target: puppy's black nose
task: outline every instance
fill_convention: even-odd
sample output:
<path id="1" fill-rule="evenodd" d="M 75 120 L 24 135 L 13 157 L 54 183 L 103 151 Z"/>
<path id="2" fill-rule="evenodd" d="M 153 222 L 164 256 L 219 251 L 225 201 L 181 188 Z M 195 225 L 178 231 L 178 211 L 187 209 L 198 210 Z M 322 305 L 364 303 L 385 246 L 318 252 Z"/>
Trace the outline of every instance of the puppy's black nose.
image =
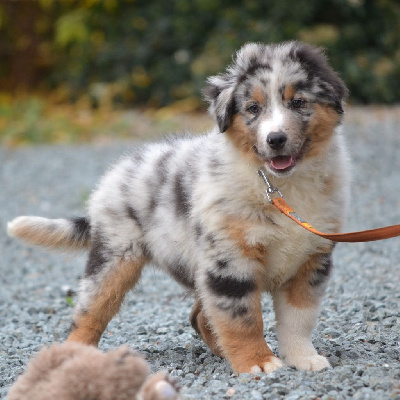
<path id="1" fill-rule="evenodd" d="M 284 147 L 284 146 L 287 141 L 287 135 L 280 131 L 278 132 L 272 132 L 268 134 L 267 138 L 267 142 L 270 147 L 274 150 L 278 150 Z"/>

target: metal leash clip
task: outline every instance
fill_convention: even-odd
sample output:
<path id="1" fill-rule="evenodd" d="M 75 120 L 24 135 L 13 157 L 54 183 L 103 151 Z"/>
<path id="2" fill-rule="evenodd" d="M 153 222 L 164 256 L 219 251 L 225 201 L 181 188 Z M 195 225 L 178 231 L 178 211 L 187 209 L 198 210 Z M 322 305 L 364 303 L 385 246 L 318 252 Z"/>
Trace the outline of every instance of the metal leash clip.
<path id="1" fill-rule="evenodd" d="M 276 187 L 272 186 L 262 168 L 261 167 L 258 171 L 259 176 L 261 176 L 265 183 L 267 187 L 266 193 L 267 195 L 267 197 L 270 203 L 273 203 L 271 196 L 272 194 L 277 193 L 278 193 L 281 198 L 283 198 L 283 196 L 279 189 Z"/>

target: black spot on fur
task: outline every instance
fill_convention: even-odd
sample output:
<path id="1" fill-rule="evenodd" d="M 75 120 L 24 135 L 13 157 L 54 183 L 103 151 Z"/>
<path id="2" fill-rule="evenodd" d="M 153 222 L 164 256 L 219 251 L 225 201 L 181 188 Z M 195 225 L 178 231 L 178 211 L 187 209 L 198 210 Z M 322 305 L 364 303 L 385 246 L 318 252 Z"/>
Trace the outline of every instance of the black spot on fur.
<path id="1" fill-rule="evenodd" d="M 188 274 L 188 269 L 184 266 L 179 263 L 175 263 L 173 264 L 168 266 L 168 270 L 172 277 L 179 283 L 186 287 L 191 288 L 189 289 L 194 289 L 194 280 Z"/>
<path id="2" fill-rule="evenodd" d="M 77 217 L 70 220 L 73 222 L 74 226 L 74 239 L 78 242 L 85 241 L 89 239 L 90 235 L 90 228 L 91 230 L 90 224 L 88 219 L 83 217 Z"/>
<path id="3" fill-rule="evenodd" d="M 196 223 L 194 227 L 196 238 L 198 239 L 202 236 L 203 232 L 203 229 L 201 224 L 200 223 Z"/>
<path id="4" fill-rule="evenodd" d="M 294 86 L 296 91 L 309 91 L 311 88 L 312 84 L 313 83 L 305 80 L 303 81 L 296 82 Z"/>
<path id="5" fill-rule="evenodd" d="M 244 95 L 245 99 L 250 99 L 251 97 L 251 89 L 252 85 L 249 83 L 247 83 L 245 87 Z"/>
<path id="6" fill-rule="evenodd" d="M 238 280 L 234 278 L 230 277 L 223 277 L 215 275 L 211 272 L 207 272 L 207 284 L 211 291 L 218 296 L 224 296 L 234 298 L 241 298 L 247 295 L 255 290 L 256 286 L 254 282 L 250 280 Z"/>
<path id="7" fill-rule="evenodd" d="M 106 256 L 106 249 L 103 241 L 100 235 L 96 234 L 92 239 L 90 253 L 89 251 L 89 256 L 88 261 L 86 265 L 86 271 L 85 269 L 86 276 L 90 276 L 95 275 L 100 272 L 109 259 Z"/>
<path id="8" fill-rule="evenodd" d="M 78 325 L 73 321 L 70 326 L 69 331 L 69 333 L 71 333 L 77 329 L 78 327 Z"/>
<path id="9" fill-rule="evenodd" d="M 140 219 L 138 215 L 138 213 L 132 206 L 128 205 L 126 208 L 126 212 L 129 218 L 133 220 L 141 230 L 143 227 Z"/>
<path id="10" fill-rule="evenodd" d="M 221 114 L 217 115 L 216 120 L 217 118 L 217 123 L 221 133 L 222 133 L 226 131 L 229 125 L 230 120 L 232 115 L 229 113 L 223 113 L 225 114 Z"/>
<path id="11" fill-rule="evenodd" d="M 244 81 L 250 76 L 254 75 L 260 70 L 272 71 L 272 68 L 270 64 L 264 62 L 264 63 L 259 62 L 259 58 L 255 56 L 250 59 L 249 65 L 245 73 L 240 76 L 238 81 L 240 83 Z"/>
<path id="12" fill-rule="evenodd" d="M 167 179 L 167 173 L 168 169 L 167 165 L 169 160 L 173 154 L 173 150 L 168 150 L 159 157 L 155 165 L 155 171 L 154 178 L 152 177 L 148 185 L 153 188 L 152 195 L 149 202 L 149 211 L 150 213 L 154 212 L 155 208 L 156 208 L 159 201 L 162 188 L 165 183 Z"/>
<path id="13" fill-rule="evenodd" d="M 250 66 L 245 73 L 241 75 L 238 79 L 238 83 L 241 83 L 245 81 L 249 76 L 256 75 L 258 71 L 262 70 L 267 71 L 272 71 L 272 68 L 270 64 L 264 63 L 260 63 L 256 61 L 254 64 L 250 65 Z"/>
<path id="14" fill-rule="evenodd" d="M 217 260 L 216 265 L 218 269 L 226 269 L 229 265 L 229 261 L 224 259 L 219 259 L 221 260 Z"/>
<path id="15" fill-rule="evenodd" d="M 152 254 L 149 248 L 146 244 L 147 243 L 139 243 L 139 245 L 143 253 L 143 256 L 147 258 L 152 258 Z"/>
<path id="16" fill-rule="evenodd" d="M 310 283 L 311 286 L 318 286 L 325 282 L 329 277 L 333 266 L 331 254 L 321 255 L 321 264 L 320 268 L 315 271 Z"/>
<path id="17" fill-rule="evenodd" d="M 178 173 L 175 177 L 174 188 L 175 197 L 176 215 L 188 215 L 191 209 L 190 198 L 186 188 L 184 184 L 184 177 L 182 173 Z"/>
<path id="18" fill-rule="evenodd" d="M 141 151 L 137 151 L 132 155 L 132 159 L 135 164 L 135 166 L 143 161 L 144 157 L 143 153 Z"/>
<path id="19" fill-rule="evenodd" d="M 215 237 L 212 233 L 208 233 L 205 237 L 206 241 L 209 243 L 211 248 L 215 248 L 216 243 L 216 239 Z"/>
<path id="20" fill-rule="evenodd" d="M 244 306 L 235 306 L 232 312 L 233 316 L 233 318 L 239 317 L 243 317 L 245 315 L 249 312 L 248 308 Z"/>
<path id="21" fill-rule="evenodd" d="M 222 310 L 228 312 L 230 312 L 232 318 L 243 317 L 247 314 L 248 314 L 249 310 L 246 306 L 239 304 L 232 304 L 232 302 L 228 302 L 226 303 L 217 303 L 217 307 Z"/>

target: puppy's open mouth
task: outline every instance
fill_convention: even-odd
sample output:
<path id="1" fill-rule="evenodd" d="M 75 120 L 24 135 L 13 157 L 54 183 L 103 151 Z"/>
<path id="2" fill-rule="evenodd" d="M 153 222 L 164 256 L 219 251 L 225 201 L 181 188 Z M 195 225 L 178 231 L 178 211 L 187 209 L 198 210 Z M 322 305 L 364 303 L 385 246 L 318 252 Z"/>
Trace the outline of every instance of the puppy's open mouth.
<path id="1" fill-rule="evenodd" d="M 278 173 L 282 173 L 287 172 L 292 169 L 295 165 L 296 164 L 296 160 L 294 157 L 290 156 L 277 156 L 270 159 L 270 160 L 265 163 L 267 167 Z"/>

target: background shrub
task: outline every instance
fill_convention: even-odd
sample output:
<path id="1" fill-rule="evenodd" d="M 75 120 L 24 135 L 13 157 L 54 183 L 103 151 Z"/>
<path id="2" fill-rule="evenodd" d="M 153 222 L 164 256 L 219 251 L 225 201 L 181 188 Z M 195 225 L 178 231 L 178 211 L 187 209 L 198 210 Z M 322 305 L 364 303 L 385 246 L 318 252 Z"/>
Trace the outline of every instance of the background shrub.
<path id="1" fill-rule="evenodd" d="M 273 42 L 296 39 L 326 47 L 329 58 L 349 87 L 352 101 L 358 103 L 392 103 L 400 101 L 400 4 L 398 0 L 267 0 L 263 1 L 253 0 L 61 0 L 15 1 L 7 0 L 0 4 L 0 84 L 3 90 L 43 90 L 56 89 L 63 99 L 75 100 L 85 94 L 89 96 L 94 107 L 105 101 L 123 105 L 144 104 L 158 107 L 187 98 L 195 105 L 199 103 L 199 94 L 206 77 L 219 71 L 231 60 L 232 53 L 248 41 Z"/>

